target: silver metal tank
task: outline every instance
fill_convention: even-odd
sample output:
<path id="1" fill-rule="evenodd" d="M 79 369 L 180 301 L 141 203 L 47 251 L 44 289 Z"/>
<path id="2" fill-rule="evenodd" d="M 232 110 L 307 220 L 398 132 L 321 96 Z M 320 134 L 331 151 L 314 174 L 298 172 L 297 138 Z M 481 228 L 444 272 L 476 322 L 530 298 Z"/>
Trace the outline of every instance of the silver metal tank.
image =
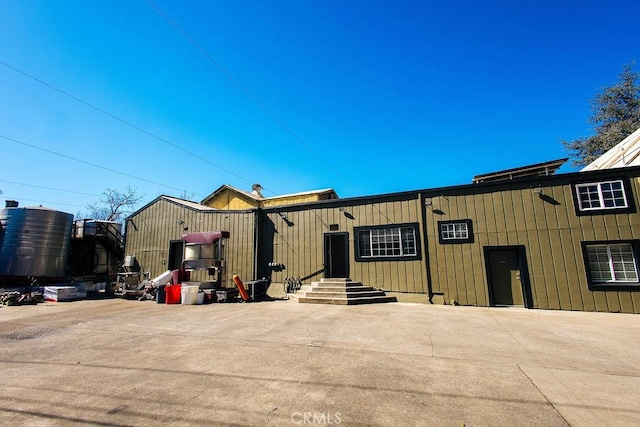
<path id="1" fill-rule="evenodd" d="M 0 210 L 0 277 L 36 277 L 59 278 L 65 277 L 68 266 L 73 215 L 66 213 L 42 207 L 7 207 Z"/>

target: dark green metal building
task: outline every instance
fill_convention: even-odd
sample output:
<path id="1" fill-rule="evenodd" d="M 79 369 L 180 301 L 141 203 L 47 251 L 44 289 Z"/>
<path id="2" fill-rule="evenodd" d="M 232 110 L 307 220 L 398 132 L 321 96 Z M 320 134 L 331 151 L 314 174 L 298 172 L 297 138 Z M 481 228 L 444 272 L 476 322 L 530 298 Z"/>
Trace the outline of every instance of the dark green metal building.
<path id="1" fill-rule="evenodd" d="M 287 276 L 299 276 L 307 282 L 325 277 L 347 277 L 401 296 L 416 296 L 430 302 L 483 306 L 515 305 L 531 308 L 640 313 L 640 215 L 637 208 L 640 195 L 640 166 L 598 171 L 553 175 L 518 175 L 486 177 L 473 184 L 346 199 L 333 199 L 240 210 L 221 210 L 162 195 L 130 216 L 127 222 L 126 255 L 135 255 L 144 270 L 149 270 L 152 276 L 166 270 L 175 258 L 176 243 L 187 226 L 189 232 L 222 230 L 231 232 L 225 250 L 227 284 L 233 272 L 248 280 L 269 275 L 268 263 L 283 263 L 286 269 L 273 274 L 273 282 L 280 282 Z"/>

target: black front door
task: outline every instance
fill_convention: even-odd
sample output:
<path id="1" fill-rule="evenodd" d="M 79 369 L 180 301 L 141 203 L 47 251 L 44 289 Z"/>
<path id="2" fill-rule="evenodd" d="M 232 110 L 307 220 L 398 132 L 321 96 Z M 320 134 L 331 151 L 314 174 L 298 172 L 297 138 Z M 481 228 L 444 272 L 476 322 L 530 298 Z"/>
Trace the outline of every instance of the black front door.
<path id="1" fill-rule="evenodd" d="M 524 250 L 524 247 L 518 246 L 506 246 L 502 247 L 485 247 L 485 257 L 489 290 L 490 306 L 523 306 L 531 308 L 531 294 Z"/>
<path id="2" fill-rule="evenodd" d="M 349 265 L 348 242 L 348 233 L 344 233 L 328 233 L 324 235 L 324 256 L 325 278 L 349 278 Z"/>
<path id="3" fill-rule="evenodd" d="M 180 240 L 170 240 L 169 244 L 167 264 L 167 270 L 175 270 L 180 268 L 183 260 L 184 245 L 184 241 Z"/>

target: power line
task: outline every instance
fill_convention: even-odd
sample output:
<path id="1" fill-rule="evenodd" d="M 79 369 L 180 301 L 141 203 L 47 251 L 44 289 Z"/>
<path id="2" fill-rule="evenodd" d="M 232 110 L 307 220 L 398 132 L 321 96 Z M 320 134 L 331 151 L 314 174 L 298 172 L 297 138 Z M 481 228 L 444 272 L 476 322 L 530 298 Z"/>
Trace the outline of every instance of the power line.
<path id="1" fill-rule="evenodd" d="M 172 26 L 190 43 L 197 49 L 210 61 L 217 67 L 249 98 L 264 111 L 299 143 L 316 157 L 322 163 L 335 173 L 341 180 L 345 184 L 357 192 L 361 192 L 357 188 L 350 183 L 341 173 L 325 160 L 310 146 L 289 127 L 274 113 L 264 104 L 245 86 L 237 79 L 216 59 L 211 55 L 179 26 L 161 9 L 151 0 L 147 0 L 148 4 L 163 18 Z M 392 222 L 375 204 L 369 202 L 390 223 Z"/>
<path id="2" fill-rule="evenodd" d="M 150 180 L 126 173 L 109 168 L 60 153 L 40 147 L 2 135 L 0 135 L 0 138 L 38 150 L 61 157 L 68 159 L 94 167 L 118 174 L 149 183 L 162 187 L 171 189 L 179 191 L 184 191 L 184 189 L 173 187 Z M 196 195 L 206 197 L 199 194 Z"/>
<path id="3" fill-rule="evenodd" d="M 35 188 L 39 188 L 44 189 L 55 191 L 71 193 L 90 196 L 101 197 L 101 195 L 90 193 L 81 192 L 61 189 L 49 187 L 30 184 L 24 183 L 15 182 L 6 180 L 0 180 L 0 182 L 2 182 L 16 185 L 27 186 Z"/>
<path id="4" fill-rule="evenodd" d="M 0 60 L 0 64 L 35 81 L 68 97 L 103 114 L 143 133 L 174 148 L 200 160 L 242 180 L 249 183 L 253 184 L 256 183 L 236 173 L 210 161 L 205 158 L 179 146 L 132 123 L 111 113 L 75 96 L 44 81 Z M 263 188 L 265 190 L 273 193 L 273 191 Z"/>
<path id="5" fill-rule="evenodd" d="M 192 38 L 151 0 L 147 0 L 150 6 L 173 27 L 190 43 L 195 47 L 210 61 L 214 64 L 237 86 L 256 104 L 264 111 L 279 125 L 295 139 L 299 143 L 311 153 L 322 163 L 335 173 L 343 182 L 357 192 L 360 191 L 349 183 L 349 182 L 342 174 L 326 161 L 310 146 L 290 128 L 274 113 L 255 96 L 252 92 L 230 73 L 227 69 Z"/>

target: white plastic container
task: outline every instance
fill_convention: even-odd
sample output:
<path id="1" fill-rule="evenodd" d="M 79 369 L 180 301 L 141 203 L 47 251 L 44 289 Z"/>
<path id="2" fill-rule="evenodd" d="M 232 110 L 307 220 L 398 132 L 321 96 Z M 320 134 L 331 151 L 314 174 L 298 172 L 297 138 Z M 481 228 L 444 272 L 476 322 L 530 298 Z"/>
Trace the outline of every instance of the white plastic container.
<path id="1" fill-rule="evenodd" d="M 203 291 L 199 291 L 197 294 L 197 300 L 196 304 L 199 305 L 204 304 L 205 293 Z"/>
<path id="2" fill-rule="evenodd" d="M 44 289 L 43 296 L 46 301 L 68 301 L 86 298 L 87 294 L 87 289 L 85 284 L 80 283 L 74 285 L 52 286 L 45 286 Z"/>
<path id="3" fill-rule="evenodd" d="M 181 288 L 181 305 L 193 305 L 197 304 L 197 301 L 199 286 L 187 285 L 183 284 Z"/>
<path id="4" fill-rule="evenodd" d="M 165 285 L 170 283 L 172 276 L 172 274 L 171 270 L 168 270 L 163 273 L 157 277 L 152 280 L 152 282 L 154 282 L 156 286 Z"/>

